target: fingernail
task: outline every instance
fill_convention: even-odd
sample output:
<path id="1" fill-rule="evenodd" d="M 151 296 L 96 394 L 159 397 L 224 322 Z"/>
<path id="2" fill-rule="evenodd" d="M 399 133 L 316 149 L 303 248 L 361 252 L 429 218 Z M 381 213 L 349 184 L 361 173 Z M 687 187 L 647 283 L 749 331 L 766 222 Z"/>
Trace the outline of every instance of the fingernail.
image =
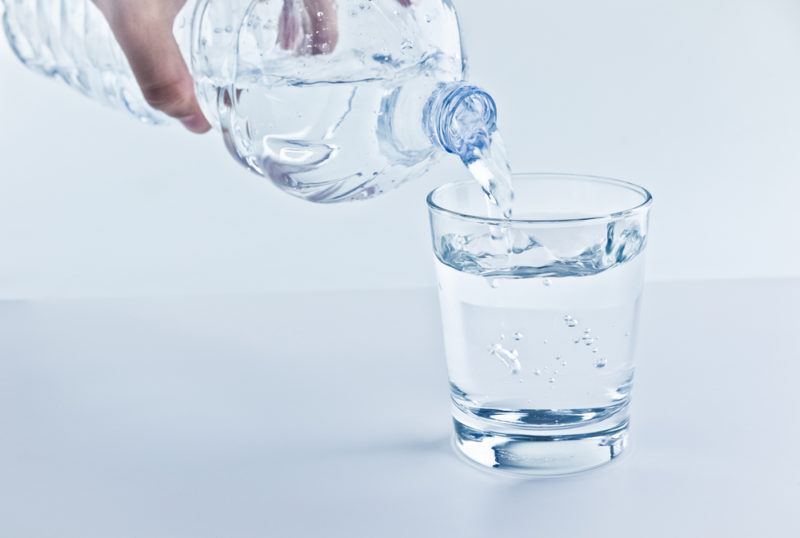
<path id="1" fill-rule="evenodd" d="M 199 133 L 197 134 L 205 133 L 212 127 L 202 114 L 196 114 L 194 115 L 179 119 L 185 128 L 194 133 Z"/>

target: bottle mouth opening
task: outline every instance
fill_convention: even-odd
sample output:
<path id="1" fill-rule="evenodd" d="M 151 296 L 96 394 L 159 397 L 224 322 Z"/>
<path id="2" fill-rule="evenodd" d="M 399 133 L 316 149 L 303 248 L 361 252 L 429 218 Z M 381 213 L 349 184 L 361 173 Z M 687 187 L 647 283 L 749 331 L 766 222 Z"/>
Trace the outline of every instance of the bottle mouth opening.
<path id="1" fill-rule="evenodd" d="M 474 159 L 475 150 L 487 146 L 491 136 L 497 129 L 497 110 L 496 103 L 490 95 L 478 87 L 464 83 L 443 84 L 426 105 L 424 121 L 431 141 L 449 153 L 457 155 L 467 163 Z"/>

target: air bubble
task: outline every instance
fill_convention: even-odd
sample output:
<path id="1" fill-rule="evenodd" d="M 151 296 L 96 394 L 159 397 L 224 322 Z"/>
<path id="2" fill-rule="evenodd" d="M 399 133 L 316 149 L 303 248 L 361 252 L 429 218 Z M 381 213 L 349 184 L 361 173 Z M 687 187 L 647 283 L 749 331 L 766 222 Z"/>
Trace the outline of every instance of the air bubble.
<path id="1" fill-rule="evenodd" d="M 430 15 L 425 15 L 425 21 L 428 23 L 432 22 L 432 19 Z"/>
<path id="2" fill-rule="evenodd" d="M 542 284 L 546 287 L 550 287 L 551 285 L 551 280 L 548 278 L 544 278 Z"/>
<path id="3" fill-rule="evenodd" d="M 411 40 L 406 40 L 402 42 L 401 46 L 401 50 L 410 50 L 414 48 L 414 44 Z"/>
<path id="4" fill-rule="evenodd" d="M 520 332 L 515 332 L 512 336 L 515 341 L 519 341 L 523 339 L 524 337 L 524 335 Z"/>
<path id="5" fill-rule="evenodd" d="M 593 350 L 592 348 L 592 353 L 594 354 L 598 353 L 598 348 L 594 348 Z"/>
<path id="6" fill-rule="evenodd" d="M 594 363 L 595 368 L 599 368 L 597 369 L 603 368 L 607 365 L 607 361 L 605 358 L 601 358 L 597 360 Z"/>
<path id="7" fill-rule="evenodd" d="M 324 17 L 324 12 L 322 11 L 318 11 L 317 13 L 317 17 L 320 18 Z"/>
<path id="8" fill-rule="evenodd" d="M 568 327 L 573 328 L 577 326 L 578 324 L 578 320 L 577 320 L 570 315 L 565 315 L 563 319 L 565 323 Z"/>
<path id="9" fill-rule="evenodd" d="M 550 384 L 554 384 L 556 381 L 556 379 L 552 377 L 548 379 L 548 381 Z"/>
<path id="10" fill-rule="evenodd" d="M 541 370 L 537 368 L 533 372 L 535 376 L 540 376 L 541 374 Z"/>
<path id="11" fill-rule="evenodd" d="M 495 289 L 499 287 L 500 283 L 499 279 L 491 279 L 489 282 L 490 286 Z"/>

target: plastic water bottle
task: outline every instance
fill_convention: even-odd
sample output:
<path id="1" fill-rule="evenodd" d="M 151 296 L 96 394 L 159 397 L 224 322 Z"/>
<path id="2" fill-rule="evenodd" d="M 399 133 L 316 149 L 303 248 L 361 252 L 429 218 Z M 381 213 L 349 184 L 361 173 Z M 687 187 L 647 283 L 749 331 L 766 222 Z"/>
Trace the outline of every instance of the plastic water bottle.
<path id="1" fill-rule="evenodd" d="M 243 165 L 294 195 L 317 203 L 369 198 L 425 173 L 444 152 L 458 154 L 470 168 L 482 159 L 496 134 L 496 107 L 488 93 L 463 82 L 466 68 L 457 15 L 449 0 L 189 0 L 175 21 L 174 32 L 195 81 L 197 95 L 206 116 L 222 134 L 229 152 Z M 5 33 L 17 57 L 32 70 L 58 78 L 92 98 L 125 110 L 145 121 L 159 124 L 169 119 L 147 106 L 124 56 L 99 10 L 88 0 L 3 0 Z"/>

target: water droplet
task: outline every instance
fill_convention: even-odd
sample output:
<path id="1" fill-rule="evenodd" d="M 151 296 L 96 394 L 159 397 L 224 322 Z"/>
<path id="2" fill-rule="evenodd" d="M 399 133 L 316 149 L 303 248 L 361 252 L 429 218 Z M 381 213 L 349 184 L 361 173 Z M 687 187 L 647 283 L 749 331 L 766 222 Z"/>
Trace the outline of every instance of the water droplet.
<path id="1" fill-rule="evenodd" d="M 428 23 L 432 22 L 432 19 L 430 15 L 425 15 L 425 21 Z"/>
<path id="2" fill-rule="evenodd" d="M 594 354 L 598 353 L 598 348 L 594 348 L 593 350 L 592 348 L 592 353 Z"/>
<path id="3" fill-rule="evenodd" d="M 546 288 L 547 287 L 551 286 L 551 280 L 548 278 L 544 278 L 543 280 L 543 284 Z"/>
<path id="4" fill-rule="evenodd" d="M 570 315 L 565 315 L 563 319 L 564 319 L 566 325 L 571 328 L 576 327 L 578 324 L 578 320 L 577 320 Z"/>
<path id="5" fill-rule="evenodd" d="M 548 379 L 548 382 L 552 384 L 554 384 L 556 381 L 556 379 L 552 377 Z"/>
<path id="6" fill-rule="evenodd" d="M 515 341 L 519 341 L 523 339 L 524 337 L 524 335 L 520 332 L 516 332 L 513 334 L 513 338 Z"/>
<path id="7" fill-rule="evenodd" d="M 499 279 L 491 279 L 489 282 L 490 286 L 495 289 L 499 287 L 500 286 L 500 282 Z"/>
<path id="8" fill-rule="evenodd" d="M 401 43 L 401 50 L 410 50 L 414 48 L 414 44 L 411 40 L 406 40 Z"/>
<path id="9" fill-rule="evenodd" d="M 562 366 L 567 366 L 567 361 L 564 361 L 560 364 L 562 364 Z"/>
<path id="10" fill-rule="evenodd" d="M 540 376 L 541 374 L 541 370 L 537 368 L 538 369 L 535 369 L 533 373 L 534 373 L 535 376 Z"/>
<path id="11" fill-rule="evenodd" d="M 317 13 L 317 17 L 320 18 L 324 17 L 324 12 L 322 11 L 318 11 Z"/>
<path id="12" fill-rule="evenodd" d="M 557 370 L 553 370 L 553 372 L 552 372 L 554 376 L 559 374 L 559 371 Z"/>
<path id="13" fill-rule="evenodd" d="M 543 344 L 548 344 L 548 339 L 544 339 L 543 342 Z"/>
<path id="14" fill-rule="evenodd" d="M 607 364 L 607 360 L 604 358 L 600 358 L 594 362 L 594 366 L 597 368 L 604 368 Z"/>
<path id="15" fill-rule="evenodd" d="M 555 356 L 555 359 L 556 361 L 560 361 L 561 360 L 561 356 Z"/>
<path id="16" fill-rule="evenodd" d="M 581 340 L 580 338 L 577 338 L 573 340 L 574 344 L 578 344 Z"/>
<path id="17" fill-rule="evenodd" d="M 501 333 L 499 336 L 500 341 L 505 340 L 505 335 Z"/>

